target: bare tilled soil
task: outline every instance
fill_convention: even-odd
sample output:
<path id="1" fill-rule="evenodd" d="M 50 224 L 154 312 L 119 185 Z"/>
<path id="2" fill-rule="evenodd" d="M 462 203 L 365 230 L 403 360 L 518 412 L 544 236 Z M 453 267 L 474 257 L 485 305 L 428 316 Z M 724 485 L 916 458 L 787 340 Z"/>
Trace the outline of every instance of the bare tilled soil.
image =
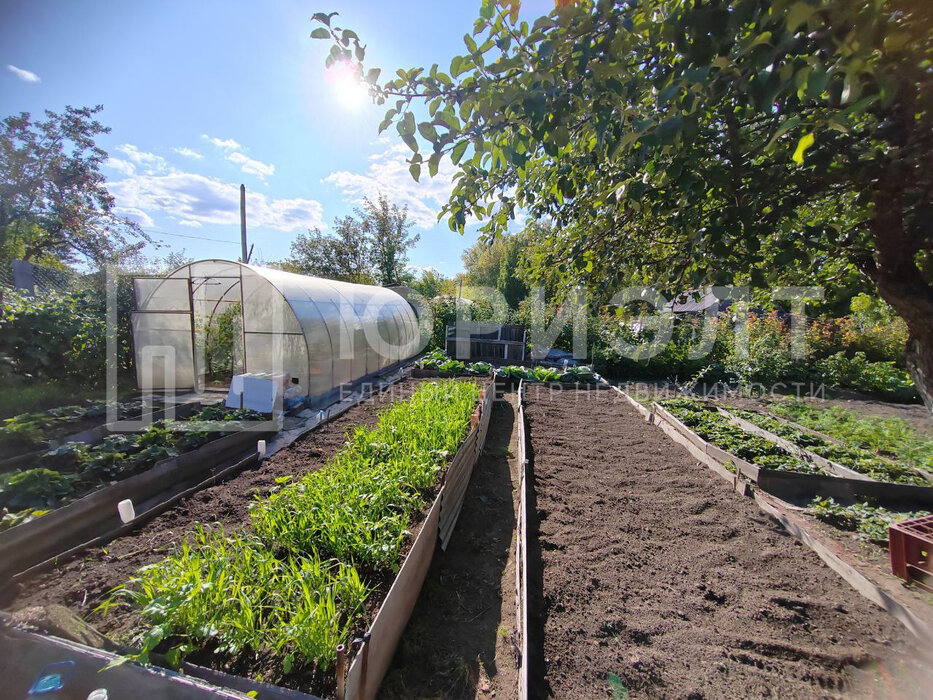
<path id="1" fill-rule="evenodd" d="M 502 401 L 495 401 L 484 452 L 475 466 L 455 530 L 446 552 L 436 554 L 414 611 L 404 633 L 379 695 L 384 700 L 407 700 L 415 698 L 473 699 L 478 698 L 514 699 L 517 692 L 518 633 L 515 606 L 515 582 L 514 539 L 520 471 L 517 462 L 517 435 L 514 429 L 517 395 L 509 392 Z"/>
<path id="2" fill-rule="evenodd" d="M 538 524 L 529 523 L 531 641 L 544 655 L 531 659 L 532 697 L 579 698 L 613 697 L 608 674 L 616 674 L 632 697 L 830 697 L 906 689 L 911 684 L 900 674 L 888 673 L 917 642 L 891 617 L 865 600 L 747 499 L 741 497 L 656 428 L 646 424 L 616 392 L 592 393 L 583 398 L 530 391 L 527 396 Z"/>
<path id="3" fill-rule="evenodd" d="M 276 480 L 288 476 L 297 478 L 322 466 L 344 444 L 347 431 L 354 427 L 375 425 L 378 412 L 389 404 L 409 397 L 419 380 L 403 380 L 300 438 L 290 446 L 263 461 L 258 468 L 243 472 L 231 480 L 203 490 L 183 501 L 139 530 L 88 552 L 85 556 L 62 565 L 22 583 L 18 595 L 8 608 L 14 610 L 37 605 L 62 604 L 86 619 L 103 633 L 115 639 L 123 639 L 135 628 L 138 618 L 134 611 L 112 608 L 105 616 L 93 610 L 107 598 L 111 589 L 128 581 L 138 568 L 161 560 L 200 524 L 220 524 L 227 530 L 249 523 L 249 505 L 258 496 L 266 495 L 279 485 Z"/>

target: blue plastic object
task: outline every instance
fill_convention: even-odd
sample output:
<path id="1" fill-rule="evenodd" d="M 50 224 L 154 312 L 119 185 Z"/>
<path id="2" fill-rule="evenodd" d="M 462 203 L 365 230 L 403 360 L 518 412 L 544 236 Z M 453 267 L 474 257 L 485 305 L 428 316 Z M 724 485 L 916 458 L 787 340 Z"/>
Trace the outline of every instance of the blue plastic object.
<path id="1" fill-rule="evenodd" d="M 38 696 L 52 694 L 64 689 L 68 678 L 75 668 L 75 662 L 68 660 L 67 661 L 57 662 L 49 664 L 42 668 L 39 675 L 30 688 L 28 692 L 28 696 Z"/>

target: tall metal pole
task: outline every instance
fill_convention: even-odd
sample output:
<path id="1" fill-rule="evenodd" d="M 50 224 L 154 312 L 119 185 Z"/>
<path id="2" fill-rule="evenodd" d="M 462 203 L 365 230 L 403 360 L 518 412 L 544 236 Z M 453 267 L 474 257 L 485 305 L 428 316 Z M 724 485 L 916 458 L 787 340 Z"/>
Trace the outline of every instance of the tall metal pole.
<path id="1" fill-rule="evenodd" d="M 241 234 L 242 255 L 241 262 L 246 263 L 249 261 L 249 253 L 247 245 L 246 203 L 246 189 L 244 184 L 241 184 L 240 189 L 240 212 Z"/>

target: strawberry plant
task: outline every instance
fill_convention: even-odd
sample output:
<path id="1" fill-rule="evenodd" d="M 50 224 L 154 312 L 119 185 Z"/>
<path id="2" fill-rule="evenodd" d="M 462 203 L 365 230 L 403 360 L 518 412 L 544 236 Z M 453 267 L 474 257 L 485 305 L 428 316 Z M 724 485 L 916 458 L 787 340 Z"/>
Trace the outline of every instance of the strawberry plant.
<path id="1" fill-rule="evenodd" d="M 796 457 L 774 443 L 740 428 L 713 408 L 701 402 L 683 398 L 661 401 L 663 407 L 703 439 L 740 458 L 764 468 L 812 474 L 829 474 L 826 470 L 819 466 Z"/>
<path id="2" fill-rule="evenodd" d="M 882 459 L 866 450 L 838 445 L 811 433 L 802 431 L 774 418 L 756 412 L 737 409 L 729 409 L 733 414 L 759 427 L 787 440 L 820 456 L 880 481 L 921 485 L 930 485 L 929 481 L 908 467 Z"/>
<path id="3" fill-rule="evenodd" d="M 859 538 L 877 542 L 887 542 L 889 525 L 902 521 L 931 515 L 926 511 L 893 511 L 864 502 L 860 502 L 847 506 L 840 505 L 831 497 L 816 497 L 807 510 L 817 518 L 839 529 L 856 532 Z"/>

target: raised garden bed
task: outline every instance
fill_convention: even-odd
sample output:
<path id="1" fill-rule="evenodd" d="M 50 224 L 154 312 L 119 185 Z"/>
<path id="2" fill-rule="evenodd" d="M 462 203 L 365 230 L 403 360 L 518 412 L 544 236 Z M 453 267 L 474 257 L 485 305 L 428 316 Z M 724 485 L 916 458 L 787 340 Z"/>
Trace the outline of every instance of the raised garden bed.
<path id="1" fill-rule="evenodd" d="M 803 455 L 827 468 L 837 471 L 843 470 L 856 478 L 861 475 L 872 480 L 919 485 L 930 485 L 930 480 L 909 467 L 880 457 L 866 450 L 844 446 L 812 432 L 790 425 L 775 417 L 753 411 L 732 408 L 728 410 L 727 415 L 737 421 L 739 425 L 747 429 L 751 428 L 763 431 L 765 437 L 785 446 L 789 444 L 801 451 Z"/>
<path id="2" fill-rule="evenodd" d="M 880 482 L 859 478 L 848 478 L 836 475 L 828 469 L 795 456 L 775 443 L 741 428 L 712 406 L 688 399 L 674 399 L 653 405 L 654 418 L 670 426 L 703 455 L 704 460 L 756 484 L 762 489 L 790 503 L 809 504 L 816 496 L 833 497 L 845 504 L 868 498 L 888 507 L 923 508 L 933 505 L 933 488 L 921 485 Z M 740 455 L 749 455 L 753 462 Z M 777 456 L 769 459 L 768 452 Z"/>
<path id="3" fill-rule="evenodd" d="M 749 499 L 739 499 L 662 433 L 646 423 L 627 402 L 597 392 L 583 403 L 563 394 L 527 398 L 535 504 L 529 526 L 531 640 L 541 639 L 538 655 L 531 658 L 531 697 L 603 697 L 623 690 L 648 696 L 662 695 L 674 688 L 683 696 L 815 696 L 859 690 L 847 667 L 857 658 L 860 668 L 892 659 L 916 642 L 894 619 L 853 593 L 809 551 L 799 547 Z"/>
<path id="4" fill-rule="evenodd" d="M 208 523 L 219 518 L 226 534 L 220 535 L 215 525 L 202 538 L 201 544 L 237 548 L 238 553 L 255 552 L 254 538 L 261 536 L 248 507 L 257 493 L 248 484 L 256 484 L 263 495 L 278 489 L 274 501 L 284 505 L 291 498 L 289 485 L 328 459 L 344 460 L 336 454 L 344 444 L 346 429 L 358 423 L 372 424 L 376 408 L 383 405 L 378 396 L 375 402 L 358 404 L 332 423 L 321 426 L 271 458 L 256 472 L 244 472 L 240 477 L 192 496 L 186 503 L 155 519 L 147 528 L 112 542 L 92 566 L 65 565 L 55 576 L 43 576 L 36 580 L 41 597 L 33 593 L 34 585 L 16 600 L 16 607 L 41 602 L 74 602 L 74 590 L 87 591 L 88 576 L 94 581 L 90 597 L 79 592 L 78 609 L 105 632 L 123 641 L 133 641 L 140 630 L 151 629 L 138 607 L 112 609 L 103 618 L 92 610 L 108 597 L 107 592 L 116 585 L 125 583 L 140 566 L 158 562 L 165 553 L 174 553 L 167 561 L 178 563 L 193 555 L 214 556 L 197 547 L 196 521 Z M 333 667 L 316 667 L 311 663 L 303 663 L 298 655 L 262 653 L 237 652 L 229 647 L 217 654 L 221 642 L 212 636 L 210 645 L 190 655 L 192 660 L 237 673 L 281 683 L 304 690 L 334 691 Z M 355 633 L 364 631 L 392 580 L 390 565 L 388 577 L 378 567 L 392 559 L 392 546 L 387 553 L 375 540 L 371 542 L 369 565 L 360 565 L 369 597 L 358 618 L 349 626 Z M 265 509 L 261 527 L 275 531 L 275 521 Z M 321 567 L 321 575 L 337 574 L 330 564 Z M 166 649 L 182 639 L 177 636 L 165 640 Z M 328 641 L 323 652 L 333 658 L 334 650 Z M 438 499 L 435 509 L 439 516 L 446 506 Z M 429 549 L 432 553 L 438 530 L 435 526 Z M 349 585 L 350 569 L 344 568 L 343 582 Z M 409 540 L 392 537 L 390 541 L 400 546 Z M 388 514 L 381 522 L 390 525 L 396 517 Z M 157 543 L 155 552 L 150 551 L 145 542 Z M 455 499 L 449 499 L 450 511 L 458 507 Z M 327 447 L 324 451 L 314 448 L 323 442 Z M 188 541 L 189 555 L 185 554 L 183 543 Z M 378 534 L 380 528 L 370 528 L 366 531 Z M 473 433 L 484 427 L 481 420 Z M 369 445 L 362 433 L 357 438 Z M 388 401 L 403 392 L 397 390 Z M 422 519 L 420 529 L 428 527 Z M 465 423 L 469 429 L 469 412 Z"/>
<path id="5" fill-rule="evenodd" d="M 705 441 L 714 445 L 746 462 L 772 470 L 793 472 L 804 474 L 817 474 L 830 475 L 831 471 L 793 454 L 782 447 L 733 423 L 729 418 L 721 414 L 712 406 L 705 403 L 688 399 L 672 399 L 661 402 L 660 407 Z"/>
<path id="6" fill-rule="evenodd" d="M 189 421 L 156 421 L 137 434 L 118 433 L 109 435 L 96 444 L 69 442 L 38 455 L 28 467 L 0 474 L 0 507 L 4 513 L 0 524 L 0 542 L 4 542 L 5 532 L 20 527 L 96 492 L 109 488 L 159 465 L 164 466 L 181 455 L 199 450 L 212 442 L 243 430 L 244 422 L 250 422 L 254 439 L 274 429 L 271 422 L 263 429 L 263 415 L 250 411 L 235 411 L 218 406 L 208 406 L 192 414 L 190 409 L 184 412 Z M 236 440 L 226 440 L 225 445 Z M 206 452 L 204 458 L 214 453 Z"/>

